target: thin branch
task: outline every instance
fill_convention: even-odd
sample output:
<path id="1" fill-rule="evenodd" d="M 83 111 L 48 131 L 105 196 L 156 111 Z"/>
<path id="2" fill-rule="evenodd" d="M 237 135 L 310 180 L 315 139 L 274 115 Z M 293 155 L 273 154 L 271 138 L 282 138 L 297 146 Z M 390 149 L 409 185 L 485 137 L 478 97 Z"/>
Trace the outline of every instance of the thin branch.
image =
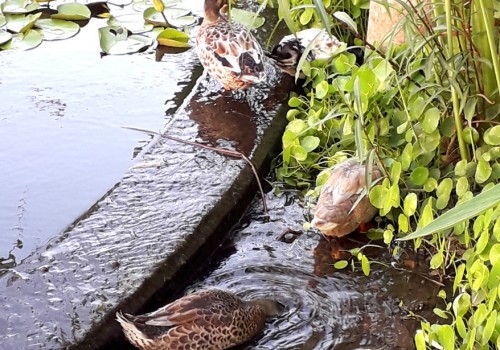
<path id="1" fill-rule="evenodd" d="M 250 167 L 253 173 L 258 185 L 259 190 L 263 204 L 263 210 L 265 214 L 269 213 L 262 185 L 257 171 L 254 165 L 251 160 L 242 153 L 234 150 L 230 150 L 211 146 L 199 143 L 194 141 L 190 141 L 160 133 L 152 130 L 134 127 L 126 126 L 121 127 L 131 130 L 147 133 L 153 135 L 159 136 L 167 139 L 192 146 L 211 150 L 221 154 L 234 157 L 243 159 Z"/>

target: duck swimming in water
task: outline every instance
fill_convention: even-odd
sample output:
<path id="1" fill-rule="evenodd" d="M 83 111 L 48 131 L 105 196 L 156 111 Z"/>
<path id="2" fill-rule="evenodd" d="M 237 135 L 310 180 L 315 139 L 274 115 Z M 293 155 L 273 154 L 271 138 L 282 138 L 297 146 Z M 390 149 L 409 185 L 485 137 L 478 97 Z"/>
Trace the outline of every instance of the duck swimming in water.
<path id="1" fill-rule="evenodd" d="M 204 10 L 205 17 L 196 38 L 196 48 L 200 61 L 209 74 L 220 82 L 226 90 L 232 90 L 245 89 L 266 79 L 263 62 L 263 50 L 257 41 L 245 26 L 229 20 L 223 12 L 227 9 L 227 0 L 205 0 Z"/>
<path id="2" fill-rule="evenodd" d="M 296 33 L 296 35 L 290 35 L 286 36 L 276 45 L 268 56 L 274 60 L 279 68 L 284 72 L 290 75 L 295 76 L 298 63 L 302 55 L 312 41 L 312 45 L 306 59 L 310 62 L 316 59 L 328 60 L 337 52 L 339 48 L 346 45 L 335 37 L 328 34 L 325 29 L 311 28 Z"/>
<path id="3" fill-rule="evenodd" d="M 176 350 L 191 349 L 222 350 L 245 342 L 249 340 L 264 328 L 266 317 L 278 315 L 281 310 L 278 303 L 269 299 L 255 299 L 251 301 L 244 301 L 233 294 L 222 290 L 211 289 L 194 293 L 183 297 L 153 312 L 138 316 L 118 312 L 116 316 L 123 329 L 125 336 L 133 345 L 143 350 Z"/>
<path id="4" fill-rule="evenodd" d="M 344 236 L 354 231 L 361 225 L 370 222 L 378 211 L 370 202 L 366 189 L 366 166 L 359 164 L 355 159 L 350 159 L 334 166 L 330 175 L 321 192 L 311 226 L 317 228 L 327 236 L 340 237 Z M 373 166 L 372 175 L 372 181 L 382 177 L 381 171 L 375 166 Z M 360 201 L 356 204 L 360 196 L 364 196 Z"/>

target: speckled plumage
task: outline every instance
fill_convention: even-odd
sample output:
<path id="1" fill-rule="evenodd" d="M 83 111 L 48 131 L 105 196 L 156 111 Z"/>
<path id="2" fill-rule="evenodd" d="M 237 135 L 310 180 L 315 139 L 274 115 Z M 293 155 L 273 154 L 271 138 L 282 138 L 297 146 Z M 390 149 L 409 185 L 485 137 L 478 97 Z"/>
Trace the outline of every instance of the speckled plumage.
<path id="1" fill-rule="evenodd" d="M 221 14 L 221 10 L 226 7 L 226 0 L 205 0 L 205 17 L 196 38 L 196 48 L 200 61 L 209 74 L 220 82 L 226 90 L 244 89 L 265 80 L 266 76 L 264 70 L 262 48 L 245 26 L 228 20 L 225 15 Z"/>
<path id="2" fill-rule="evenodd" d="M 323 188 L 318 201 L 314 217 L 311 224 L 328 236 L 340 237 L 348 234 L 354 231 L 360 225 L 369 222 L 375 215 L 377 211 L 370 202 L 368 195 L 362 192 L 366 189 L 366 184 L 365 165 L 360 165 L 355 159 L 350 159 L 335 166 Z M 376 180 L 382 176 L 380 170 L 375 166 L 373 166 L 372 175 L 372 180 Z M 360 195 L 365 195 L 354 208 L 353 207 Z"/>
<path id="3" fill-rule="evenodd" d="M 207 290 L 185 296 L 153 312 L 139 316 L 117 313 L 117 321 L 121 324 L 124 334 L 131 343 L 142 350 L 178 350 L 191 349 L 222 350 L 242 343 L 250 339 L 263 329 L 266 317 L 279 314 L 279 308 L 276 302 L 266 299 L 258 299 L 251 301 L 244 301 L 229 292 L 218 290 Z"/>
<path id="4" fill-rule="evenodd" d="M 328 33 L 323 29 L 311 28 L 296 33 L 296 35 L 289 35 L 284 37 L 273 49 L 269 55 L 276 63 L 279 68 L 284 72 L 293 76 L 295 75 L 298 63 L 302 55 L 311 42 L 313 43 L 307 57 L 307 61 L 311 62 L 315 59 L 322 59 L 326 60 L 331 58 L 341 46 L 346 46 L 346 44 L 340 41 L 334 36 L 330 37 Z"/>

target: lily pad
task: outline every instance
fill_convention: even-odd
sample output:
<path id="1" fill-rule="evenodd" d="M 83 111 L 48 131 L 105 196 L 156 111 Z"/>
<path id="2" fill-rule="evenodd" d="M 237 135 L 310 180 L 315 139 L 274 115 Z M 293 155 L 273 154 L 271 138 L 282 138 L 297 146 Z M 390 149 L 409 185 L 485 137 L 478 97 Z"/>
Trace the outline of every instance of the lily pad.
<path id="1" fill-rule="evenodd" d="M 12 39 L 12 34 L 9 33 L 3 30 L 0 30 L 0 45 L 1 45 L 7 42 Z"/>
<path id="2" fill-rule="evenodd" d="M 61 40 L 66 39 L 72 37 L 78 33 L 80 29 L 80 26 L 74 22 L 56 19 L 41 19 L 36 22 L 36 27 L 41 29 L 41 32 L 44 40 Z"/>
<path id="3" fill-rule="evenodd" d="M 4 26 L 6 24 L 6 20 L 4 15 L 0 13 L 0 27 Z"/>
<path id="4" fill-rule="evenodd" d="M 137 0 L 133 2 L 132 8 L 134 11 L 143 13 L 145 10 L 151 6 L 151 0 Z M 180 3 L 182 1 L 180 0 L 163 0 L 165 7 L 172 7 Z M 107 1 L 114 4 L 115 1 L 126 1 L 124 0 L 109 0 Z"/>
<path id="5" fill-rule="evenodd" d="M 25 14 L 37 10 L 40 6 L 37 2 L 33 2 L 29 0 L 7 0 L 0 5 L 3 14 Z"/>
<path id="6" fill-rule="evenodd" d="M 244 25 L 248 28 L 251 29 L 259 28 L 260 27 L 264 24 L 265 20 L 264 18 L 259 16 L 255 17 L 255 13 L 248 11 L 236 8 L 232 8 L 231 13 L 231 19 Z"/>
<path id="7" fill-rule="evenodd" d="M 91 11 L 87 6 L 77 3 L 70 3 L 66 4 L 58 5 L 57 10 L 59 12 L 50 16 L 54 19 L 71 20 L 88 20 L 91 15 Z"/>
<path id="8" fill-rule="evenodd" d="M 121 15 L 116 17 L 112 16 L 106 23 L 110 26 L 118 26 L 125 27 L 131 32 L 136 34 L 143 33 L 151 31 L 154 27 L 152 24 L 144 23 L 144 19 L 140 14 L 136 13 L 131 13 L 133 14 L 129 14 Z"/>
<path id="9" fill-rule="evenodd" d="M 166 8 L 163 14 L 155 10 L 153 6 L 145 10 L 143 14 L 145 21 L 156 26 L 163 26 L 165 27 L 170 26 L 179 27 L 188 26 L 193 24 L 197 21 L 196 17 L 190 15 L 191 12 L 189 10 L 177 8 Z"/>
<path id="10" fill-rule="evenodd" d="M 20 50 L 27 50 L 32 49 L 40 45 L 42 41 L 42 35 L 36 30 L 30 30 L 25 33 L 14 34 L 11 40 L 4 44 L 0 46 L 1 49 Z"/>
<path id="11" fill-rule="evenodd" d="M 107 26 L 109 27 L 100 28 L 99 33 L 101 49 L 106 53 L 116 55 L 134 53 L 152 44 L 152 40 L 146 36 L 136 35 L 132 35 L 128 36 L 128 32 L 125 27 L 115 26 Z"/>
<path id="12" fill-rule="evenodd" d="M 157 39 L 160 45 L 172 47 L 182 47 L 186 48 L 191 46 L 188 44 L 189 36 L 185 33 L 172 28 L 167 28 L 158 35 Z"/>
<path id="13" fill-rule="evenodd" d="M 22 33 L 26 32 L 31 29 L 43 13 L 37 13 L 35 14 L 30 14 L 26 15 L 22 14 L 16 14 L 6 15 L 7 25 L 7 29 L 12 32 L 18 33 Z"/>

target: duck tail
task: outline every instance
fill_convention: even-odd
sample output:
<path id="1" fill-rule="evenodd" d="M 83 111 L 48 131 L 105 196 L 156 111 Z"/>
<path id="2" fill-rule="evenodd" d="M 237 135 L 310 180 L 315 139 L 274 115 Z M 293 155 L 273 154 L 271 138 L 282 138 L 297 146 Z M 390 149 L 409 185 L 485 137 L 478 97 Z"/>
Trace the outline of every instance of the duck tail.
<path id="1" fill-rule="evenodd" d="M 126 337 L 132 344 L 141 349 L 151 349 L 154 347 L 154 343 L 152 339 L 142 332 L 133 321 L 133 316 L 128 314 L 124 314 L 120 311 L 116 313 L 116 319 L 120 324 Z"/>

